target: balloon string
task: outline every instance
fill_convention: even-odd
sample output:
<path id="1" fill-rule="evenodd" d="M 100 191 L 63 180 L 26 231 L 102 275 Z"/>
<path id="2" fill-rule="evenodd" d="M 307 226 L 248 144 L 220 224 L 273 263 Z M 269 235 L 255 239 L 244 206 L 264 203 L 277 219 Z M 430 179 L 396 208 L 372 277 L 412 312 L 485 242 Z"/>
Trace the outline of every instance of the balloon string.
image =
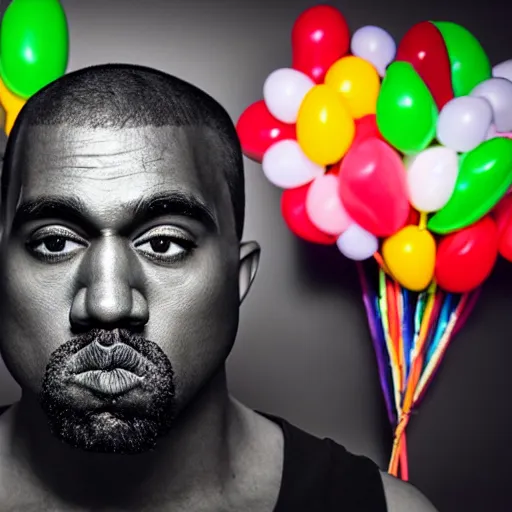
<path id="1" fill-rule="evenodd" d="M 383 333 L 379 316 L 377 301 L 372 301 L 372 296 L 375 296 L 375 292 L 371 289 L 364 271 L 363 263 L 358 262 L 357 267 L 363 294 L 363 302 L 365 306 L 372 341 L 376 356 L 380 383 L 384 398 L 389 421 L 392 425 L 396 420 L 396 415 L 392 401 L 392 395 L 388 380 L 388 363 L 385 351 L 385 346 Z"/>
<path id="2" fill-rule="evenodd" d="M 400 290 L 400 285 L 397 280 L 393 280 L 395 301 L 396 301 L 396 317 L 397 329 L 398 345 L 399 361 L 401 373 L 401 385 L 400 392 L 402 393 L 405 387 L 407 370 L 403 326 L 404 308 L 401 291 Z"/>
<path id="3" fill-rule="evenodd" d="M 476 304 L 480 296 L 482 291 L 482 287 L 480 287 L 471 292 L 471 296 L 468 299 L 467 303 L 462 311 L 456 324 L 454 328 L 452 336 L 456 335 L 464 325 L 473 311 Z"/>
<path id="4" fill-rule="evenodd" d="M 403 359 L 399 340 L 400 336 L 399 316 L 396 292 L 396 288 L 391 280 L 386 279 L 386 296 L 388 311 L 388 315 L 389 335 L 395 351 L 397 355 L 398 371 L 398 375 L 400 376 L 399 387 L 399 391 L 402 392 L 404 384 L 402 377 L 403 373 Z"/>
<path id="5" fill-rule="evenodd" d="M 426 212 L 420 212 L 419 224 L 418 227 L 423 230 L 427 228 L 428 213 Z"/>
<path id="6" fill-rule="evenodd" d="M 386 286 L 386 275 L 383 270 L 379 270 L 379 296 L 378 303 L 380 311 L 386 347 L 388 352 L 391 364 L 391 369 L 395 406 L 398 417 L 399 415 L 401 401 L 400 386 L 400 376 L 398 370 L 399 366 L 398 361 L 398 356 L 391 338 L 388 319 L 389 318 L 388 311 L 387 291 Z"/>
<path id="7" fill-rule="evenodd" d="M 385 262 L 383 258 L 380 254 L 379 252 L 374 252 L 373 256 L 375 260 L 378 264 L 380 269 L 381 269 L 387 274 L 391 276 L 391 273 Z"/>
<path id="8" fill-rule="evenodd" d="M 411 370 L 404 394 L 403 404 L 401 408 L 400 419 L 395 430 L 393 446 L 388 471 L 392 476 L 398 476 L 398 472 L 399 456 L 402 450 L 402 438 L 408 424 L 413 405 L 414 393 L 422 372 L 424 353 L 429 335 L 432 317 L 436 300 L 435 292 L 436 290 L 436 284 L 432 283 L 429 289 L 427 303 L 421 323 L 417 341 L 414 347 L 411 366 Z"/>
<path id="9" fill-rule="evenodd" d="M 403 448 L 406 442 L 404 437 L 406 428 L 412 411 L 422 399 L 443 359 L 450 342 L 454 336 L 456 326 L 460 326 L 468 317 L 474 307 L 480 292 L 479 289 L 471 293 L 464 294 L 451 314 L 448 322 L 442 329 L 442 334 L 438 344 L 435 348 L 424 369 L 420 373 L 420 377 L 414 386 L 410 379 L 408 383 L 408 389 L 414 389 L 414 395 L 410 407 L 407 399 L 405 399 L 400 421 L 395 432 L 394 444 L 389 466 L 389 473 L 398 476 L 399 466 L 402 480 L 406 480 L 408 476 L 408 469 L 403 462 Z M 442 294 L 438 292 L 434 300 L 430 299 L 426 313 L 422 323 L 423 328 L 426 323 L 430 324 L 428 331 L 435 334 L 436 316 L 435 310 L 441 310 Z M 415 361 L 416 369 L 424 355 L 424 349 L 430 336 L 426 335 L 418 344 Z M 447 296 L 442 307 L 451 307 L 451 297 Z"/>
<path id="10" fill-rule="evenodd" d="M 406 430 L 402 434 L 401 443 L 400 458 L 399 463 L 400 461 L 400 478 L 404 481 L 409 481 L 408 458 L 407 441 Z"/>
<path id="11" fill-rule="evenodd" d="M 481 288 L 469 293 L 463 294 L 455 310 L 450 317 L 450 319 L 437 348 L 436 349 L 425 368 L 420 382 L 416 391 L 414 400 L 417 404 L 422 400 L 427 390 L 442 362 L 447 349 L 450 343 L 454 338 L 458 331 L 468 318 L 476 303 L 480 294 Z"/>

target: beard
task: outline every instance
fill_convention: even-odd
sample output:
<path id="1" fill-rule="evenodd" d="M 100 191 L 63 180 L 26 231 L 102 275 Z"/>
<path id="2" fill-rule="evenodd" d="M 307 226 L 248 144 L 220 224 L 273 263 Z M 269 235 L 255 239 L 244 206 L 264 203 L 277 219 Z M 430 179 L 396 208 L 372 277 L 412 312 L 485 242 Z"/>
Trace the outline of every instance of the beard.
<path id="1" fill-rule="evenodd" d="M 97 453 L 136 454 L 154 449 L 159 438 L 168 433 L 172 426 L 175 415 L 175 397 L 174 374 L 172 364 L 157 344 L 127 330 L 117 329 L 112 331 L 96 329 L 75 337 L 65 343 L 51 354 L 43 379 L 40 397 L 40 403 L 48 419 L 50 430 L 55 437 L 75 448 Z"/>

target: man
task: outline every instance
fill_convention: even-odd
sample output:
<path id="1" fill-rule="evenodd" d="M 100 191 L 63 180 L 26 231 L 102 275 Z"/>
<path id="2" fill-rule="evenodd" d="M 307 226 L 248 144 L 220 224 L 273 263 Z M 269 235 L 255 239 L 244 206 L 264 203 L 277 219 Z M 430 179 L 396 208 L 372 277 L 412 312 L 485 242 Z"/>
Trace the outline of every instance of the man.
<path id="1" fill-rule="evenodd" d="M 23 390 L 22 399 L 0 416 L 0 502 L 2 511 L 246 511 L 250 512 L 351 511 L 429 512 L 435 509 L 412 487 L 382 474 L 367 458 L 353 456 L 331 441 L 316 439 L 281 420 L 256 413 L 231 398 L 226 387 L 225 362 L 237 333 L 240 305 L 255 278 L 260 250 L 256 242 L 241 243 L 244 215 L 243 161 L 235 129 L 225 110 L 207 94 L 185 82 L 155 70 L 129 65 L 101 65 L 70 73 L 30 98 L 17 120 L 7 146 L 2 176 L 1 307 L 1 349 L 6 365 Z"/>

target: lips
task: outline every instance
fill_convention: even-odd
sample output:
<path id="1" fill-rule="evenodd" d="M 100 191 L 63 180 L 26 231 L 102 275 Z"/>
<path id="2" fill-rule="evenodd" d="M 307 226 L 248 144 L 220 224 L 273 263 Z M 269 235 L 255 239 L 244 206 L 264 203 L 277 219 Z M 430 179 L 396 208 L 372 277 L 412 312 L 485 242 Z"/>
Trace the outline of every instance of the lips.
<path id="1" fill-rule="evenodd" d="M 71 362 L 72 382 L 101 394 L 114 396 L 125 393 L 141 385 L 149 369 L 150 362 L 130 347 L 122 343 L 116 343 L 107 347 L 96 342 L 92 342 L 83 349 L 76 353 Z"/>
<path id="2" fill-rule="evenodd" d="M 132 373 L 122 369 L 115 369 L 111 371 L 95 370 L 85 372 L 75 375 L 73 380 L 80 385 L 102 394 L 113 396 L 123 394 L 137 387 L 141 384 L 142 378 Z"/>

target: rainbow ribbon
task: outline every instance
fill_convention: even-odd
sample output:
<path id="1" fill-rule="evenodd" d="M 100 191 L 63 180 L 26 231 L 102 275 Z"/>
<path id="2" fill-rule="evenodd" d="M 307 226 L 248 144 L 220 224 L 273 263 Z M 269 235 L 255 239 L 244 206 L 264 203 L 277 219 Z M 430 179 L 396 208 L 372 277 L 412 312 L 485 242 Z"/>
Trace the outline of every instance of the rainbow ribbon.
<path id="1" fill-rule="evenodd" d="M 425 292 L 414 293 L 401 286 L 380 269 L 377 282 L 371 279 L 365 268 L 366 263 L 358 263 L 358 270 L 371 337 L 376 357 L 380 384 L 384 397 L 388 418 L 395 432 L 392 454 L 387 472 L 408 481 L 408 464 L 405 431 L 412 413 L 418 408 L 442 363 L 445 354 L 450 343 L 469 317 L 480 294 L 480 289 L 461 295 L 443 292 L 433 283 Z"/>

